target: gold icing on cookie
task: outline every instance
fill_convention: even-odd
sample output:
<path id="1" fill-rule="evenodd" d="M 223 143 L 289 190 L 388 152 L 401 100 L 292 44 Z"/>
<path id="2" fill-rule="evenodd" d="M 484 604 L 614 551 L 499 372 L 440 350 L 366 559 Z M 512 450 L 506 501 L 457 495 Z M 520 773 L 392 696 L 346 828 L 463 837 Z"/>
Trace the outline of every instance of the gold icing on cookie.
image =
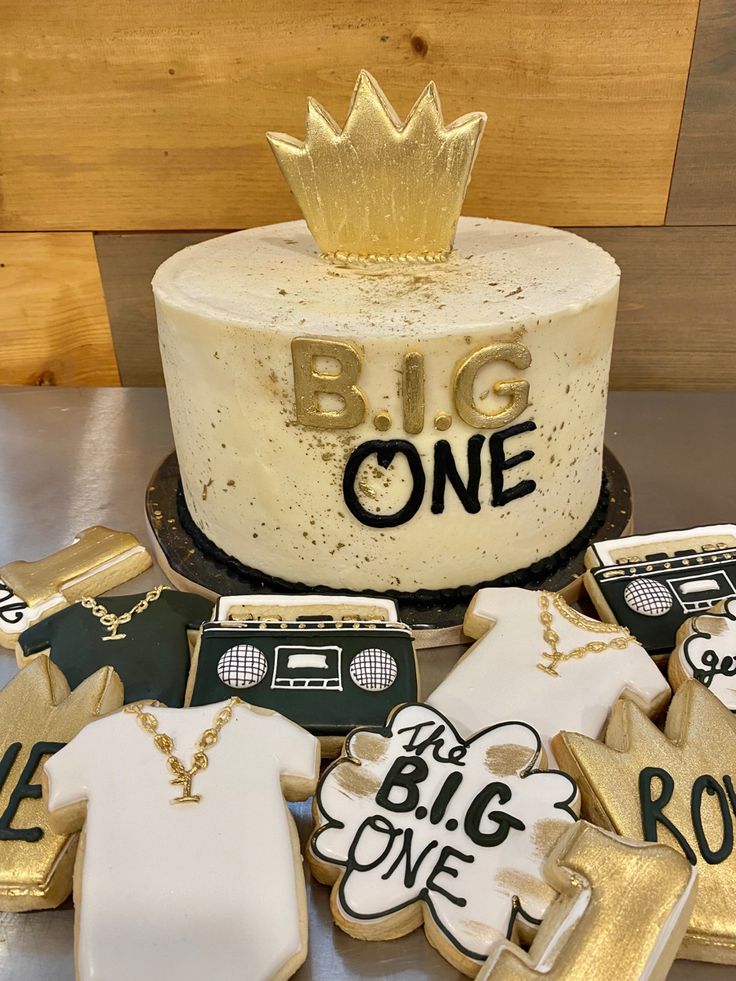
<path id="1" fill-rule="evenodd" d="M 353 797 L 368 797 L 375 794 L 380 787 L 381 781 L 372 774 L 367 768 L 357 764 L 340 766 L 335 771 L 335 780 L 343 790 Z"/>
<path id="2" fill-rule="evenodd" d="M 696 872 L 683 857 L 664 845 L 629 843 L 582 821 L 565 832 L 547 861 L 545 870 L 548 880 L 561 894 L 548 911 L 528 954 L 504 940 L 496 943 L 476 981 L 609 981 L 613 978 L 664 978 L 685 932 L 695 897 Z"/>
<path id="3" fill-rule="evenodd" d="M 39 794 L 33 797 L 33 788 L 40 785 L 43 762 L 72 738 L 89 722 L 120 707 L 123 702 L 123 686 L 112 668 L 102 668 L 71 692 L 62 672 L 46 656 L 41 656 L 20 671 L 0 693 L 0 760 L 10 768 L 0 786 L 0 811 L 4 825 L 0 850 L 0 911 L 16 911 L 51 908 L 64 901 L 71 891 L 73 866 L 78 837 L 52 833 L 45 804 Z"/>
<path id="4" fill-rule="evenodd" d="M 498 870 L 495 877 L 497 884 L 512 895 L 530 895 L 535 897 L 540 903 L 547 904 L 554 898 L 554 890 L 546 883 L 532 876 L 509 868 Z"/>
<path id="5" fill-rule="evenodd" d="M 508 776 L 518 773 L 530 764 L 531 753 L 528 747 L 512 744 L 499 744 L 488 748 L 485 755 L 487 768 L 498 776 Z"/>
<path id="6" fill-rule="evenodd" d="M 694 679 L 684 684 L 672 699 L 664 734 L 626 697 L 615 703 L 604 743 L 564 731 L 553 743 L 561 767 L 578 779 L 583 797 L 584 813 L 624 837 L 666 843 L 685 855 L 699 871 L 698 896 L 683 947 L 684 955 L 726 963 L 736 963 L 736 853 L 734 849 L 736 758 L 736 719 L 711 692 Z"/>
<path id="7" fill-rule="evenodd" d="M 387 754 L 389 744 L 387 739 L 379 734 L 366 731 L 360 731 L 354 735 L 351 741 L 351 754 L 370 763 L 377 763 L 384 759 Z"/>
<path id="8" fill-rule="evenodd" d="M 540 857 L 546 857 L 550 852 L 561 836 L 570 827 L 568 822 L 556 819 L 542 819 L 535 824 L 532 833 L 532 839 Z"/>

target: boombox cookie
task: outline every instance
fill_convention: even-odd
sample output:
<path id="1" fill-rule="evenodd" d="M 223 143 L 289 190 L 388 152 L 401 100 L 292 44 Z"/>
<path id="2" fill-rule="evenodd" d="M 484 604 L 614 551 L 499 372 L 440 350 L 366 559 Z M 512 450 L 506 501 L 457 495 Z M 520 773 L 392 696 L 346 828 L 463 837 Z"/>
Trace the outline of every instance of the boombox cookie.
<path id="1" fill-rule="evenodd" d="M 44 657 L 20 671 L 0 693 L 0 911 L 19 911 L 52 908 L 64 901 L 71 891 L 73 867 L 78 838 L 65 832 L 54 833 L 51 829 L 47 811 L 41 797 L 40 770 L 44 761 L 59 750 L 89 722 L 120 707 L 123 701 L 123 687 L 111 668 L 103 668 L 71 693 L 61 671 Z"/>
<path id="2" fill-rule="evenodd" d="M 212 603 L 199 596 L 160 586 L 146 593 L 83 600 L 53 615 L 25 631 L 20 637 L 16 649 L 17 660 L 21 666 L 34 657 L 46 655 L 63 671 L 70 685 L 74 686 L 103 666 L 112 665 L 124 684 L 126 702 L 154 698 L 170 706 L 179 707 L 183 705 L 191 658 L 200 624 L 211 615 Z"/>
<path id="3" fill-rule="evenodd" d="M 515 588 L 485 588 L 476 593 L 465 616 L 464 632 L 477 639 L 427 701 L 448 716 L 465 735 L 504 718 L 522 718 L 539 731 L 548 752 L 550 739 L 562 728 L 599 736 L 614 702 L 625 691 L 651 716 L 665 707 L 671 691 L 658 668 L 625 629 L 590 619 L 569 606 L 559 594 Z"/>
<path id="4" fill-rule="evenodd" d="M 547 859 L 545 869 L 548 882 L 561 893 L 549 909 L 528 954 L 504 940 L 493 948 L 476 981 L 612 981 L 664 981 L 686 930 L 696 896 L 696 869 L 669 846 L 628 841 L 580 820 L 561 837 Z"/>
<path id="5" fill-rule="evenodd" d="M 223 597 L 217 604 L 213 622 L 205 623 L 191 672 L 187 700 L 192 705 L 207 704 L 237 693 L 251 704 L 279 711 L 320 738 L 324 755 L 337 755 L 348 732 L 359 725 L 382 725 L 393 707 L 418 698 L 418 674 L 411 629 L 398 621 L 398 611 L 393 601 L 360 597 L 307 595 L 303 596 Z"/>
<path id="6" fill-rule="evenodd" d="M 650 654 L 663 656 L 674 648 L 676 632 L 686 618 L 705 611 L 718 602 L 736 595 L 736 525 L 725 524 L 622 538 L 598 542 L 588 548 L 585 555 L 586 573 L 584 578 L 586 589 L 602 619 L 628 627 Z"/>
<path id="7" fill-rule="evenodd" d="M 678 849 L 699 871 L 698 895 L 681 954 L 690 959 L 736 964 L 736 854 L 734 850 L 734 827 L 736 820 L 736 718 L 698 681 L 688 681 L 673 697 L 663 734 L 629 699 L 621 699 L 613 709 L 604 744 L 575 733 L 563 732 L 553 741 L 558 760 L 579 780 L 586 817 L 628 838 L 660 842 Z"/>
<path id="8" fill-rule="evenodd" d="M 333 885 L 331 907 L 336 923 L 351 936 L 372 941 L 403 936 L 423 924 L 428 939 L 453 966 L 473 977 L 496 939 L 508 936 L 528 938 L 555 894 L 544 882 L 543 861 L 557 838 L 576 818 L 579 797 L 573 780 L 564 773 L 539 769 L 545 759 L 538 734 L 523 722 L 497 724 L 464 740 L 445 717 L 427 705 L 411 704 L 397 709 L 384 729 L 357 729 L 347 737 L 344 754 L 330 766 L 321 779 L 315 799 L 315 828 L 308 847 L 308 861 L 317 880 Z"/>
<path id="9" fill-rule="evenodd" d="M 670 657 L 668 664 L 669 680 L 675 690 L 693 677 L 708 688 L 732 711 L 736 711 L 736 597 L 717 604 L 707 613 L 688 619 L 678 630 L 676 647 Z"/>
<path id="10" fill-rule="evenodd" d="M 16 561 L 0 567 L 0 645 L 12 649 L 20 633 L 40 619 L 60 610 L 89 593 L 104 592 L 131 579 L 150 567 L 152 561 L 147 551 L 132 534 L 116 531 L 100 526 L 94 526 L 81 532 L 71 545 L 36 561 Z"/>
<path id="11" fill-rule="evenodd" d="M 305 959 L 307 947 L 306 895 L 298 835 L 284 799 L 303 800 L 315 791 L 319 763 L 318 742 L 313 736 L 279 715 L 252 708 L 236 700 L 192 709 L 135 706 L 90 726 L 45 765 L 44 790 L 52 820 L 61 831 L 79 830 L 87 816 L 83 856 L 75 871 L 76 949 L 78 980 L 130 981 L 141 976 L 182 981 L 265 981 L 290 977 Z"/>

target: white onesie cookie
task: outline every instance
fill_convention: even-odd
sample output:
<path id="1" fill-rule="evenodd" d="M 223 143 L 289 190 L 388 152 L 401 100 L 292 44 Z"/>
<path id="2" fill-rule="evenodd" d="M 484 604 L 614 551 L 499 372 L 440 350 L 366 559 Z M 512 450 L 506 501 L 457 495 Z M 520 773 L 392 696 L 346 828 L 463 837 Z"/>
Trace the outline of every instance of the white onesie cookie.
<path id="1" fill-rule="evenodd" d="M 508 719 L 522 719 L 537 729 L 549 755 L 551 738 L 563 728 L 596 737 L 601 733 L 613 704 L 625 691 L 648 715 L 653 715 L 666 705 L 671 691 L 661 673 L 644 649 L 621 627 L 592 620 L 568 606 L 559 595 L 517 588 L 486 588 L 476 593 L 465 616 L 464 633 L 477 639 L 427 701 L 452 719 L 463 735 Z"/>
<path id="2" fill-rule="evenodd" d="M 75 874 L 75 902 L 78 920 L 76 954 L 79 981 L 125 981 L 142 976 L 181 981 L 262 981 L 288 978 L 303 963 L 308 948 L 305 888 L 297 833 L 284 799 L 301 800 L 313 793 L 318 775 L 319 753 L 317 739 L 279 715 L 237 703 L 213 746 L 206 749 L 208 763 L 189 780 L 173 777 L 166 760 L 133 714 L 122 712 L 89 726 L 46 764 L 46 800 L 59 828 L 80 827 L 86 810 L 86 844 Z M 149 708 L 161 732 L 173 738 L 173 754 L 188 764 L 200 738 L 228 703 L 187 709 Z"/>

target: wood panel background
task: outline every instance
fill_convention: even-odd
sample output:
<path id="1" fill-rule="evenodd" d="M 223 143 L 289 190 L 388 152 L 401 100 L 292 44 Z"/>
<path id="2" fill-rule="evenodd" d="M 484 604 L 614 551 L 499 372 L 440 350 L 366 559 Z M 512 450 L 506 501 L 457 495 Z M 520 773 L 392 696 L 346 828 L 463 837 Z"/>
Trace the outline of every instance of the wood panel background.
<path id="1" fill-rule="evenodd" d="M 612 382 L 615 387 L 714 388 L 736 385 L 736 111 L 736 7 L 728 0 L 598 0 L 377 0 L 369 6 L 346 0 L 282 0 L 266 5 L 250 0 L 213 0 L 208 3 L 101 0 L 0 0 L 0 256 L 12 256 L 12 291 L 0 291 L 2 350 L 0 383 L 117 384 L 161 384 L 150 279 L 158 263 L 182 246 L 224 230 L 295 217 L 297 212 L 263 138 L 267 128 L 303 135 L 306 96 L 311 93 L 342 122 L 358 68 L 370 67 L 402 114 L 431 77 L 438 82 L 447 120 L 476 107 L 486 110 L 490 118 L 464 211 L 471 213 L 573 227 L 616 255 L 624 274 Z"/>
<path id="2" fill-rule="evenodd" d="M 0 373 L 20 384 L 118 385 L 119 379 L 92 233 L 11 233 L 0 235 L 0 308 L 2 319 Z"/>

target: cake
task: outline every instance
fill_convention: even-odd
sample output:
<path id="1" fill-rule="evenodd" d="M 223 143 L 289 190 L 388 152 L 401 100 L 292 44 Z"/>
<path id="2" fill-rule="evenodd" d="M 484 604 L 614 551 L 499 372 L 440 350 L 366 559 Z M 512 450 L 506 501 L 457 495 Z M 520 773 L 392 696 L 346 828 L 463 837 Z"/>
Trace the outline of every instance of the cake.
<path id="1" fill-rule="evenodd" d="M 159 268 L 153 282 L 163 364 L 187 518 L 200 534 L 197 541 L 276 581 L 357 591 L 449 590 L 495 581 L 562 553 L 590 528 L 602 496 L 602 451 L 608 378 L 620 274 L 613 259 L 597 246 L 569 232 L 507 221 L 458 216 L 486 117 L 475 112 L 445 127 L 434 85 L 428 86 L 403 124 L 369 74 L 362 72 L 343 131 L 315 102 L 310 102 L 305 142 L 271 134 L 272 149 L 307 219 L 254 228 L 202 242 L 174 255 Z"/>

